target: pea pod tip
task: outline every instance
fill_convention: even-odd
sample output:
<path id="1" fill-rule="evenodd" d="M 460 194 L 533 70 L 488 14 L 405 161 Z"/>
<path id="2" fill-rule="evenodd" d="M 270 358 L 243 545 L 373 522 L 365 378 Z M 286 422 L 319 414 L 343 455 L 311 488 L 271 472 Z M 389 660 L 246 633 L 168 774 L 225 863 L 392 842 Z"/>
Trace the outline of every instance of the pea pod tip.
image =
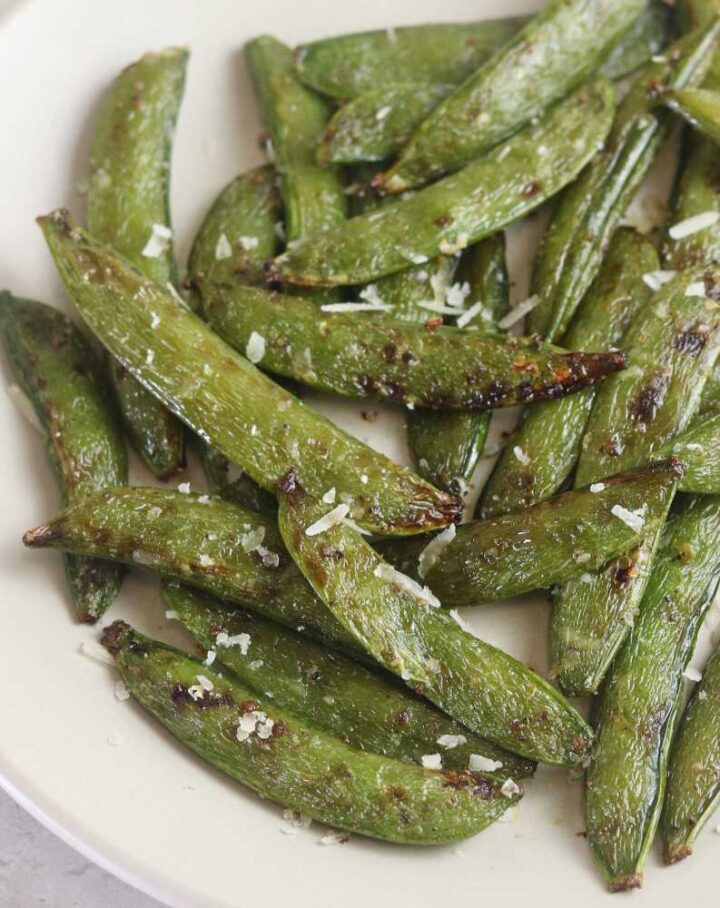
<path id="1" fill-rule="evenodd" d="M 686 843 L 668 843 L 664 850 L 664 860 L 667 865 L 675 864 L 689 857 L 693 852 L 693 846 Z"/>

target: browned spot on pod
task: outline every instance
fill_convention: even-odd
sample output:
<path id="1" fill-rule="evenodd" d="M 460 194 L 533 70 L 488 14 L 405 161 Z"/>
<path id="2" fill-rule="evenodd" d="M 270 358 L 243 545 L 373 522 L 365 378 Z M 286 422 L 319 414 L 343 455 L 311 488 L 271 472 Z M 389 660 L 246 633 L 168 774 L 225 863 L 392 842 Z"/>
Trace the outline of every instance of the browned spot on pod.
<path id="1" fill-rule="evenodd" d="M 651 377 L 648 382 L 639 392 L 629 409 L 630 418 L 634 421 L 648 423 L 655 419 L 658 409 L 662 404 L 669 388 L 670 378 L 668 374 L 661 372 L 656 372 Z"/>
<path id="2" fill-rule="evenodd" d="M 612 576 L 611 578 L 613 586 L 618 592 L 622 591 L 628 584 L 638 576 L 638 571 L 637 562 L 634 560 L 622 558 L 615 563 L 612 569 Z"/>
<path id="3" fill-rule="evenodd" d="M 681 353 L 686 353 L 691 356 L 698 356 L 702 351 L 706 345 L 709 337 L 710 328 L 706 323 L 696 322 L 691 325 L 685 327 L 674 335 L 672 343 L 673 348 L 677 350 Z"/>

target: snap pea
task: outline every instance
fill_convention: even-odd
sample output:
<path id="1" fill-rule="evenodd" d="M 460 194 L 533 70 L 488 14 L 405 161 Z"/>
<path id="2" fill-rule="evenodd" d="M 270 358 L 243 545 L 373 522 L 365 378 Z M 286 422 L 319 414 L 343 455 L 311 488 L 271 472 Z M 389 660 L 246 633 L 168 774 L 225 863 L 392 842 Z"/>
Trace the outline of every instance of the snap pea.
<path id="1" fill-rule="evenodd" d="M 104 98 L 95 128 L 90 154 L 90 176 L 87 195 L 87 216 L 90 231 L 102 241 L 110 244 L 146 276 L 163 285 L 176 283 L 177 278 L 170 227 L 169 181 L 172 140 L 184 86 L 189 51 L 183 48 L 170 48 L 158 53 L 147 54 L 119 74 Z M 183 428 L 180 422 L 118 362 L 111 361 L 110 373 L 128 436 L 148 468 L 159 478 L 168 478 L 184 465 Z"/>
<path id="2" fill-rule="evenodd" d="M 205 474 L 211 493 L 262 514 L 275 514 L 277 507 L 275 496 L 262 488 L 234 464 L 229 461 L 217 448 L 200 441 L 198 449 Z"/>
<path id="3" fill-rule="evenodd" d="M 698 418 L 681 434 L 664 446 L 663 453 L 672 454 L 681 459 L 685 468 L 685 472 L 679 484 L 679 490 L 684 492 L 713 495 L 720 494 L 720 414 L 715 414 Z"/>
<path id="4" fill-rule="evenodd" d="M 491 744 L 440 712 L 388 675 L 381 673 L 245 610 L 233 608 L 205 594 L 173 582 L 162 585 L 166 603 L 205 651 L 218 655 L 212 664 L 225 666 L 243 684 L 326 733 L 336 737 L 357 750 L 367 751 L 404 762 L 421 763 L 422 756 L 441 751 L 443 769 L 466 770 L 473 754 L 498 764 L 495 772 L 503 777 L 520 778 L 534 773 L 534 764 Z M 240 642 L 218 643 L 218 634 L 226 634 L 231 639 L 246 635 Z"/>
<path id="5" fill-rule="evenodd" d="M 594 74 L 603 60 L 644 9 L 644 0 L 617 0 L 610 4 L 589 0 L 553 0 L 497 53 L 473 74 L 426 118 L 405 147 L 396 163 L 374 182 L 381 192 L 397 193 L 461 168 L 510 136 Z"/>
<path id="6" fill-rule="evenodd" d="M 661 821 L 666 863 L 674 863 L 690 855 L 699 834 L 717 807 L 720 800 L 720 651 L 718 649 L 705 667 L 702 680 L 695 690 L 681 722 L 671 753 L 667 793 Z"/>
<path id="7" fill-rule="evenodd" d="M 440 488 L 460 493 L 471 479 L 485 443 L 490 421 L 490 414 L 472 412 L 422 411 L 408 411 L 406 418 L 407 439 L 419 473 Z M 490 327 L 505 314 L 508 304 L 508 277 L 505 262 L 505 235 L 500 232 L 469 248 L 462 256 L 455 284 L 462 289 L 466 284 L 469 292 L 464 304 L 466 311 L 479 303 L 484 307 L 470 326 Z"/>
<path id="8" fill-rule="evenodd" d="M 651 63 L 639 73 L 619 107 L 605 148 L 562 196 L 543 241 L 542 247 L 534 267 L 532 287 L 540 302 L 528 315 L 528 330 L 554 342 L 562 338 L 575 311 L 599 271 L 613 233 L 671 130 L 673 118 L 657 106 L 657 96 L 663 85 L 680 88 L 699 83 L 707 71 L 720 31 L 720 24 L 715 20 L 706 27 L 681 39 L 668 49 L 659 62 Z"/>
<path id="9" fill-rule="evenodd" d="M 619 79 L 633 72 L 659 53 L 673 36 L 675 29 L 675 11 L 661 0 L 657 2 L 650 0 L 643 11 L 620 39 L 604 61 L 600 69 L 601 73 L 610 79 Z"/>
<path id="10" fill-rule="evenodd" d="M 519 800 L 520 794 L 504 797 L 499 779 L 467 771 L 434 771 L 352 749 L 338 739 L 313 728 L 250 689 L 177 650 L 146 638 L 119 620 L 105 630 L 102 638 L 132 695 L 176 738 L 218 769 L 265 797 L 320 821 L 356 833 L 405 844 L 435 844 L 467 838 L 488 826 Z M 202 677 L 208 690 L 199 685 L 198 676 Z"/>
<path id="11" fill-rule="evenodd" d="M 103 371 L 87 341 L 71 320 L 54 308 L 2 292 L 0 296 L 0 337 L 18 385 L 30 401 L 41 425 L 49 460 L 60 487 L 63 505 L 80 500 L 93 491 L 106 485 L 118 485 L 127 481 L 126 454 L 115 411 L 104 381 Z M 114 599 L 119 589 L 122 573 L 118 566 L 69 554 L 64 557 L 66 574 L 78 617 L 87 622 L 95 622 Z"/>
<path id="12" fill-rule="evenodd" d="M 630 551 L 652 527 L 631 527 L 611 515 L 613 507 L 620 506 L 633 511 L 648 506 L 653 512 L 669 502 L 682 469 L 675 458 L 646 469 L 631 471 L 611 477 L 594 488 L 569 491 L 520 511 L 462 525 L 438 553 L 437 558 L 424 565 L 417 560 L 428 541 L 421 539 L 399 544 L 393 540 L 379 543 L 378 548 L 382 555 L 404 572 L 423 580 L 446 607 L 470 606 L 505 599 L 585 575 L 599 569 L 611 559 Z"/>
<path id="13" fill-rule="evenodd" d="M 426 594 L 418 594 L 405 577 L 390 566 L 351 528 L 338 524 L 312 536 L 307 531 L 328 508 L 301 490 L 296 473 L 291 470 L 278 486 L 280 532 L 288 550 L 321 600 L 351 635 L 375 660 L 456 720 L 499 745 L 534 760 L 568 765 L 582 761 L 590 745 L 591 733 L 584 721 L 548 683 L 511 657 L 462 630 L 449 613 L 434 608 Z"/>
<path id="14" fill-rule="evenodd" d="M 663 100 L 666 106 L 676 113 L 680 115 L 694 128 L 717 144 L 720 139 L 720 93 L 714 90 L 702 89 L 694 89 L 682 91 L 674 90 L 663 95 Z"/>
<path id="15" fill-rule="evenodd" d="M 548 111 L 536 125 L 531 125 L 461 171 L 406 199 L 371 213 L 354 217 L 330 233 L 303 239 L 268 266 L 273 279 L 304 285 L 340 285 L 365 283 L 444 253 L 456 252 L 494 233 L 534 209 L 570 182 L 596 153 L 609 128 L 614 106 L 614 89 L 602 79 L 584 87 Z"/>
<path id="16" fill-rule="evenodd" d="M 331 486 L 353 499 L 353 515 L 366 530 L 390 535 L 420 532 L 453 522 L 461 503 L 336 428 L 260 373 L 250 362 L 236 354 L 180 301 L 70 223 L 68 212 L 58 212 L 39 219 L 63 283 L 87 323 L 114 355 L 206 441 L 213 444 L 267 491 L 292 466 L 298 468 L 309 488 L 323 496 Z"/>
<path id="17" fill-rule="evenodd" d="M 562 401 L 543 402 L 525 412 L 521 426 L 501 453 L 478 501 L 477 517 L 485 518 L 515 510 L 550 498 L 563 487 L 577 461 L 583 434 L 595 396 L 594 389 L 587 389 Z M 621 227 L 613 236 L 602 269 L 582 301 L 566 335 L 566 342 L 574 347 L 591 350 L 618 344 L 634 316 L 652 294 L 642 276 L 659 268 L 658 255 L 653 245 L 633 231 Z"/>
<path id="18" fill-rule="evenodd" d="M 618 471 L 646 464 L 663 444 L 685 429 L 698 409 L 702 389 L 720 351 L 720 309 L 706 306 L 707 299 L 685 295 L 689 285 L 707 286 L 709 292 L 720 277 L 718 266 L 684 270 L 664 286 L 637 315 L 624 339 L 628 352 L 628 368 L 621 383 L 609 380 L 597 395 L 587 426 L 575 477 L 576 486 L 597 482 Z M 574 580 L 563 586 L 555 605 L 551 626 L 552 669 L 564 690 L 579 693 L 595 692 L 631 625 L 646 587 L 658 539 L 658 532 L 650 532 L 636 551 L 612 563 L 586 583 Z M 648 507 L 628 519 L 662 521 L 663 514 Z"/>
<path id="19" fill-rule="evenodd" d="M 253 334 L 262 336 L 266 348 L 258 366 L 317 389 L 352 397 L 371 397 L 436 409 L 489 409 L 556 397 L 581 388 L 624 366 L 624 354 L 612 351 L 592 354 L 558 352 L 533 340 L 491 338 L 445 326 L 430 331 L 425 326 L 369 319 L 362 313 L 330 313 L 320 318 L 315 302 L 250 287 L 212 284 L 204 289 L 204 308 L 210 324 L 223 339 L 237 350 L 246 350 Z"/>
<path id="20" fill-rule="evenodd" d="M 700 403 L 699 416 L 715 415 L 720 409 L 720 367 L 716 364 L 707 381 L 704 390 Z"/>
<path id="21" fill-rule="evenodd" d="M 675 722 L 683 694 L 683 674 L 691 656 L 702 619 L 714 597 L 720 577 L 720 555 L 715 544 L 720 530 L 720 498 L 699 498 L 667 524 L 639 614 L 603 686 L 595 714 L 597 732 L 585 785 L 585 814 L 588 839 L 611 892 L 641 887 L 644 862 L 654 838 L 664 799 L 668 755 Z"/>

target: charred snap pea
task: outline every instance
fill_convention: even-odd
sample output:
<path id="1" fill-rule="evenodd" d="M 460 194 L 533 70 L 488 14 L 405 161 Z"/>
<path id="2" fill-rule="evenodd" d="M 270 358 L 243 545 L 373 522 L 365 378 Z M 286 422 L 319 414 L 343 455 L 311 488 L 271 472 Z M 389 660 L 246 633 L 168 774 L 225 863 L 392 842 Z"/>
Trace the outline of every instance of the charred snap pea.
<path id="1" fill-rule="evenodd" d="M 519 662 L 461 629 L 451 615 L 438 609 L 439 603 L 430 593 L 390 566 L 351 528 L 322 520 L 328 506 L 308 496 L 300 486 L 296 474 L 292 471 L 279 483 L 279 528 L 287 548 L 318 596 L 362 648 L 382 665 L 459 722 L 497 744 L 532 760 L 569 765 L 583 760 L 590 745 L 591 732 L 582 719 L 552 687 Z"/>
<path id="2" fill-rule="evenodd" d="M 531 20 L 520 33 L 444 100 L 422 124 L 403 151 L 397 163 L 375 183 L 382 191 L 397 193 L 458 169 L 504 140 L 589 78 L 642 11 L 645 0 L 620 0 L 608 5 L 592 0 L 552 0 L 543 11 Z"/>
<path id="3" fill-rule="evenodd" d="M 434 771 L 356 750 L 279 708 L 272 700 L 259 697 L 252 690 L 183 653 L 142 636 L 119 620 L 104 631 L 103 639 L 132 695 L 171 733 L 209 763 L 262 796 L 314 818 L 352 832 L 405 844 L 434 844 L 459 840 L 477 833 L 499 818 L 521 795 L 504 796 L 500 779 L 467 771 Z"/>
<path id="4" fill-rule="evenodd" d="M 204 306 L 208 320 L 221 337 L 238 350 L 246 351 L 253 335 L 263 338 L 264 353 L 257 363 L 262 368 L 312 387 L 352 397 L 373 397 L 436 409 L 489 409 L 560 396 L 591 383 L 624 366 L 624 355 L 618 351 L 592 354 L 558 352 L 531 340 L 489 338 L 447 326 L 429 330 L 424 326 L 369 319 L 364 313 L 330 314 L 319 317 L 317 305 L 311 301 L 238 285 L 207 285 L 204 292 Z"/>
<path id="5" fill-rule="evenodd" d="M 583 442 L 575 478 L 575 486 L 598 482 L 617 472 L 646 464 L 666 442 L 685 429 L 697 410 L 704 385 L 720 351 L 720 309 L 704 297 L 720 278 L 717 266 L 684 270 L 665 285 L 637 315 L 624 339 L 628 352 L 628 367 L 621 382 L 609 380 L 596 397 Z M 617 650 L 626 637 L 640 603 L 648 578 L 659 536 L 657 531 L 648 533 L 638 550 L 612 563 L 588 582 L 574 580 L 562 587 L 551 619 L 552 668 L 566 692 L 581 693 L 595 692 Z M 621 517 L 634 523 L 663 520 L 662 507 L 656 511 L 649 505 L 634 514 L 621 511 Z M 671 495 L 664 503 L 665 509 L 670 503 Z"/>
<path id="6" fill-rule="evenodd" d="M 720 532 L 720 498 L 700 498 L 668 523 L 638 616 L 628 638 L 605 681 L 595 715 L 597 731 L 585 788 L 585 813 L 588 838 L 611 892 L 642 886 L 643 865 L 654 838 L 663 803 L 668 756 L 675 720 L 683 696 L 683 674 L 691 656 L 702 619 L 713 599 L 720 576 L 720 555 L 715 544 Z M 697 797 L 688 791 L 691 804 Z"/>
<path id="7" fill-rule="evenodd" d="M 214 447 L 200 441 L 199 451 L 204 471 L 211 493 L 238 504 L 242 507 L 264 514 L 274 515 L 278 507 L 275 496 L 262 488 Z"/>
<path id="8" fill-rule="evenodd" d="M 679 485 L 679 490 L 685 492 L 715 495 L 720 494 L 720 413 L 697 418 L 684 432 L 665 445 L 664 452 L 677 456 L 683 463 L 685 471 Z"/>
<path id="9" fill-rule="evenodd" d="M 75 502 L 105 485 L 117 485 L 127 482 L 126 453 L 113 406 L 103 382 L 103 371 L 87 341 L 76 326 L 58 310 L 42 304 L 14 297 L 7 291 L 0 294 L 0 337 L 20 390 L 29 398 L 41 426 L 49 458 L 60 487 L 63 505 Z M 118 566 L 68 554 L 65 558 L 66 574 L 79 619 L 94 623 L 114 600 L 120 586 L 121 572 Z"/>
<path id="10" fill-rule="evenodd" d="M 649 64 L 635 79 L 619 107 L 605 149 L 594 159 L 576 182 L 564 193 L 554 214 L 535 265 L 532 282 L 540 302 L 528 315 L 528 330 L 553 342 L 562 338 L 574 313 L 601 267 L 611 236 L 672 128 L 672 117 L 657 108 L 660 86 L 682 87 L 699 83 L 706 72 L 720 32 L 720 24 L 715 20 L 708 27 L 682 39 L 668 49 L 659 62 Z"/>
<path id="11" fill-rule="evenodd" d="M 587 389 L 564 400 L 541 403 L 525 412 L 521 426 L 501 454 L 483 490 L 478 506 L 478 516 L 484 518 L 518 509 L 550 498 L 563 487 L 578 459 L 582 437 L 595 397 L 594 389 Z M 634 316 L 652 294 L 643 277 L 659 269 L 658 257 L 653 245 L 635 232 L 623 228 L 617 231 L 609 247 L 603 268 L 583 300 L 564 340 L 573 347 L 592 350 L 618 344 Z"/>
<path id="12" fill-rule="evenodd" d="M 167 604 L 206 652 L 216 654 L 215 665 L 221 665 L 232 671 L 238 681 L 329 735 L 333 735 L 357 750 L 368 751 L 401 761 L 421 763 L 423 756 L 441 752 L 443 768 L 460 771 L 482 764 L 503 777 L 519 778 L 533 774 L 534 764 L 491 744 L 445 715 L 387 675 L 371 669 L 261 617 L 241 609 L 233 609 L 207 595 L 175 583 L 164 584 L 164 593 Z"/>
<path id="13" fill-rule="evenodd" d="M 697 686 L 681 722 L 671 755 L 667 793 L 661 823 L 666 863 L 673 863 L 690 856 L 698 836 L 720 802 L 720 650 L 717 650 L 705 668 L 701 683 Z"/>
<path id="14" fill-rule="evenodd" d="M 374 212 L 352 218 L 329 234 L 304 239 L 270 264 L 270 277 L 295 284 L 327 286 L 364 283 L 443 254 L 456 252 L 492 234 L 539 206 L 573 179 L 597 151 L 609 128 L 614 108 L 614 89 L 601 79 L 582 88 L 547 112 L 536 125 L 531 125 L 482 158 L 411 197 Z"/>
<path id="15" fill-rule="evenodd" d="M 666 93 L 663 97 L 664 102 L 670 109 L 679 114 L 694 128 L 717 144 L 720 140 L 720 92 L 706 89 L 683 90 L 677 90 Z"/>
<path id="16" fill-rule="evenodd" d="M 91 148 L 87 209 L 89 229 L 101 241 L 110 244 L 146 276 L 164 286 L 177 283 L 170 222 L 169 185 L 172 139 L 184 87 L 188 51 L 181 48 L 172 48 L 161 52 L 148 54 L 121 72 L 106 95 L 100 110 Z M 128 435 L 148 468 L 159 478 L 167 478 L 184 465 L 182 424 L 117 361 L 111 364 L 111 375 Z"/>
<path id="17" fill-rule="evenodd" d="M 350 437 L 264 376 L 246 359 L 237 355 L 180 301 L 70 223 L 67 212 L 57 212 L 39 220 L 65 286 L 84 319 L 108 349 L 187 424 L 267 490 L 292 467 L 296 467 L 309 488 L 321 496 L 333 487 L 352 501 L 352 514 L 366 530 L 382 534 L 417 533 L 452 523 L 461 507 L 457 500 Z M 253 358 L 259 355 L 260 341 L 256 339 L 248 352 Z"/>
<path id="18" fill-rule="evenodd" d="M 421 578 L 446 607 L 468 606 L 509 598 L 532 590 L 541 589 L 600 568 L 611 559 L 631 550 L 651 527 L 630 526 L 613 516 L 613 509 L 619 507 L 633 511 L 667 502 L 681 470 L 676 459 L 646 469 L 620 474 L 587 489 L 566 492 L 549 501 L 538 503 L 527 509 L 448 529 L 425 549 L 426 540 L 379 543 L 379 551 L 402 571 Z"/>

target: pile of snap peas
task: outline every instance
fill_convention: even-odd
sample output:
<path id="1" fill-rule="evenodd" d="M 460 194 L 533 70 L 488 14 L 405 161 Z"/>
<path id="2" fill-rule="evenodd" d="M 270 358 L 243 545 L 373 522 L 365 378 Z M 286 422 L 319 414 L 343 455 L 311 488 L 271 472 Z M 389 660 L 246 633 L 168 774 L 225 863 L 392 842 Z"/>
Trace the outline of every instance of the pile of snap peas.
<path id="1" fill-rule="evenodd" d="M 78 619 L 103 623 L 102 638 L 132 696 L 183 744 L 263 797 L 341 830 L 405 844 L 442 844 L 474 836 L 516 804 L 539 762 L 584 771 L 587 838 L 611 892 L 635 888 L 659 826 L 668 864 L 687 856 L 720 798 L 720 650 L 712 659 L 683 714 L 684 677 L 720 579 L 720 10 L 715 0 L 688 0 L 676 8 L 643 0 L 551 0 L 536 17 L 395 28 L 323 39 L 293 50 L 269 35 L 249 41 L 246 58 L 264 119 L 270 161 L 234 179 L 213 202 L 196 236 L 182 281 L 175 260 L 169 201 L 172 144 L 190 57 L 186 48 L 147 54 L 121 72 L 104 95 L 91 146 L 85 227 L 63 208 L 37 219 L 62 282 L 84 325 L 39 302 L 0 292 L 0 336 L 20 393 L 32 409 L 60 486 L 62 511 L 23 536 L 27 547 L 61 549 Z M 470 632 L 455 610 L 538 590 L 552 591 L 550 681 Z M 412 471 L 351 437 L 303 401 L 304 387 L 405 408 Z M 195 650 L 181 652 L 106 616 L 129 566 L 158 575 L 170 615 L 188 630 Z M 665 144 L 680 124 L 684 132 L 667 225 L 642 233 L 624 223 L 628 207 Z M 510 307 L 505 230 L 544 206 L 550 211 L 526 301 Z M 463 519 L 464 496 L 484 451 L 492 410 L 521 407 L 519 422 L 482 489 L 473 519 Z M 185 468 L 186 449 L 203 463 L 208 493 L 128 483 L 127 439 L 153 476 L 164 481 Z M 590 723 L 565 698 L 593 695 Z"/>

